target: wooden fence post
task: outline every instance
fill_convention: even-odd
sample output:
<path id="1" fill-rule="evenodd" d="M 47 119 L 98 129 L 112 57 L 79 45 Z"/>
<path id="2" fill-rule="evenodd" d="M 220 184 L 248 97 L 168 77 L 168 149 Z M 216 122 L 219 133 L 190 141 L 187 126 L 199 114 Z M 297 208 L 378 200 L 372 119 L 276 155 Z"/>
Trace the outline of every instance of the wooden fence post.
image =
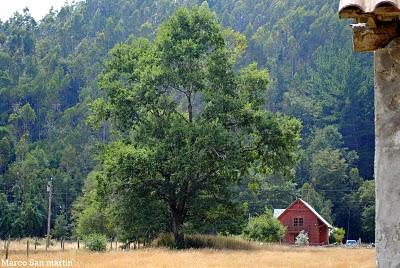
<path id="1" fill-rule="evenodd" d="M 29 257 L 29 252 L 30 242 L 29 238 L 28 237 L 27 242 L 26 253 L 28 259 Z"/>
<path id="2" fill-rule="evenodd" d="M 80 242 L 78 237 L 77 242 L 78 251 L 80 248 Z"/>
<path id="3" fill-rule="evenodd" d="M 9 235 L 8 240 L 6 244 L 6 252 L 5 259 L 7 260 L 9 256 L 9 251 L 10 241 L 10 237 Z"/>
<path id="4" fill-rule="evenodd" d="M 34 245 L 34 249 L 36 252 L 37 246 L 38 240 L 39 239 L 35 238 Z"/>

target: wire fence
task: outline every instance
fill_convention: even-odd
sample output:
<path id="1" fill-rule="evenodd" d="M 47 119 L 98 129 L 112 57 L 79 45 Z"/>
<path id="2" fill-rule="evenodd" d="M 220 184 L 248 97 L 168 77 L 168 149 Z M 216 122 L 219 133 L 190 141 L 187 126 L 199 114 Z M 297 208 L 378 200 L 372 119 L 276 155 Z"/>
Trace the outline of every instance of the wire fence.
<path id="1" fill-rule="evenodd" d="M 25 238 L 23 239 L 16 239 L 0 240 L 0 256 L 4 256 L 4 259 L 8 259 L 14 255 L 19 255 L 17 256 L 26 255 L 27 258 L 31 255 L 47 252 L 51 253 L 67 251 L 75 251 L 86 250 L 85 246 L 84 241 L 80 240 L 51 240 L 49 245 L 47 248 L 46 238 Z M 134 249 L 138 249 L 146 246 L 137 242 L 131 243 L 124 243 L 110 238 L 106 246 L 106 251 L 128 251 Z"/>

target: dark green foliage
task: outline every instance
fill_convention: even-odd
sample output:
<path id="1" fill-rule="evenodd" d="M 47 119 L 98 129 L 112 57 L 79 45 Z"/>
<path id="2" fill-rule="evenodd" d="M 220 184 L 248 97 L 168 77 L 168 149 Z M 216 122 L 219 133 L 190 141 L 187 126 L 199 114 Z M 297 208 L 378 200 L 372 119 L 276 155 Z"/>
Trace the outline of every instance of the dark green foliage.
<path id="1" fill-rule="evenodd" d="M 224 235 L 239 234 L 247 222 L 248 214 L 247 216 L 248 208 L 246 203 L 241 204 L 235 197 L 235 191 L 231 194 L 229 194 L 223 198 L 220 196 L 221 199 L 217 200 L 211 195 L 203 195 L 199 197 L 199 201 L 194 204 L 192 211 L 188 213 L 188 218 L 187 222 L 184 226 L 184 233 L 193 234 L 199 233 L 204 234 L 219 234 Z"/>
<path id="2" fill-rule="evenodd" d="M 372 180 L 363 182 L 358 190 L 353 196 L 353 204 L 358 208 L 357 212 L 361 214 L 361 236 L 363 237 L 363 241 L 368 242 L 374 242 L 375 234 L 375 182 Z"/>
<path id="3" fill-rule="evenodd" d="M 286 228 L 275 218 L 273 217 L 272 212 L 268 211 L 263 214 L 259 216 L 252 218 L 244 229 L 243 234 L 244 237 L 250 240 L 262 242 L 267 242 L 269 243 L 274 242 L 278 242 L 282 240 L 286 233 Z"/>
<path id="4" fill-rule="evenodd" d="M 256 172 L 245 178 L 233 195 L 221 198 L 240 204 L 236 208 L 232 205 L 207 213 L 212 204 L 204 206 L 199 214 L 208 219 L 205 225 L 196 214 L 188 215 L 187 229 L 192 232 L 199 230 L 203 232 L 235 232 L 243 226 L 243 217 L 231 217 L 246 208 L 254 216 L 266 208 L 283 208 L 295 198 L 297 190 L 307 181 L 316 192 L 315 207 L 324 204 L 321 211 L 332 203 L 332 218 L 335 224 L 346 228 L 350 217 L 349 235 L 373 241 L 373 204 L 363 205 L 358 196 L 361 179 L 372 178 L 374 149 L 372 56 L 367 54 L 354 54 L 351 47 L 351 32 L 346 21 L 339 21 L 337 14 L 337 1 L 267 0 L 246 1 L 232 0 L 209 1 L 187 0 L 168 1 L 116 0 L 89 0 L 65 6 L 58 12 L 51 11 L 39 22 L 34 21 L 27 10 L 0 24 L 0 190 L 6 197 L 8 213 L 0 214 L 0 224 L 9 222 L 6 215 L 11 215 L 11 226 L 0 230 L 1 235 L 10 234 L 15 237 L 37 234 L 43 236 L 46 232 L 44 225 L 47 206 L 46 185 L 49 178 L 54 177 L 53 216 L 64 212 L 69 226 L 84 208 L 73 214 L 71 208 L 73 203 L 82 193 L 84 180 L 97 164 L 96 158 L 105 143 L 121 138 L 111 131 L 114 127 L 130 126 L 136 115 L 130 112 L 135 108 L 135 100 L 115 95 L 116 101 L 128 108 L 119 110 L 122 119 L 106 124 L 93 115 L 89 121 L 98 127 L 95 131 L 85 124 L 91 103 L 103 118 L 109 116 L 112 108 L 106 105 L 106 93 L 99 90 L 97 78 L 103 69 L 103 62 L 109 50 L 119 43 L 127 43 L 114 51 L 127 61 L 130 57 L 132 40 L 142 37 L 154 40 L 159 24 L 180 7 L 198 5 L 210 6 L 223 26 L 234 28 L 222 32 L 232 60 L 238 60 L 234 72 L 254 61 L 258 63 L 242 70 L 237 83 L 246 89 L 241 98 L 257 97 L 255 103 L 267 101 L 265 108 L 272 112 L 278 111 L 299 118 L 303 124 L 302 150 L 298 167 L 285 174 L 270 174 L 261 176 Z M 128 75 L 134 66 L 123 66 L 121 81 L 127 86 L 135 76 Z M 268 81 L 268 92 L 259 96 L 248 94 L 253 87 L 263 86 Z M 134 41 L 137 52 L 151 45 L 151 41 Z M 201 111 L 203 100 L 198 98 L 193 104 L 194 116 Z M 174 56 L 176 50 L 160 50 L 167 60 Z M 23 222 L 26 215 L 34 215 L 35 223 L 29 226 Z M 269 69 L 269 79 L 262 71 L 252 78 L 253 69 Z M 128 226 L 135 225 L 131 222 L 122 230 L 129 230 L 122 236 L 135 240 Z M 230 64 L 221 58 L 214 58 L 215 66 Z M 169 75 L 181 78 L 182 68 L 178 68 Z M 117 232 L 108 226 L 102 226 L 111 237 Z M 164 229 L 164 224 L 155 225 L 150 230 Z M 177 37 L 172 34 L 167 34 L 167 43 Z M 249 79 L 258 79 L 257 83 L 248 84 Z M 243 33 L 247 38 L 246 42 L 237 32 Z M 148 216 L 146 222 L 155 215 L 142 213 Z M 198 40 L 208 37 L 206 31 Z M 200 197 L 209 201 L 209 195 Z M 120 218 L 131 219 L 124 214 Z M 335 159 L 327 158 L 331 153 Z"/>
<path id="5" fill-rule="evenodd" d="M 9 204 L 7 200 L 7 196 L 1 193 L 0 194 L 0 238 L 5 240 L 10 233 L 12 222 L 12 215 L 10 209 Z"/>
<path id="6" fill-rule="evenodd" d="M 56 217 L 56 218 L 52 232 L 52 237 L 58 239 L 64 239 L 69 237 L 69 228 L 68 223 L 64 214 L 61 214 Z"/>
<path id="7" fill-rule="evenodd" d="M 41 203 L 34 203 L 28 202 L 23 205 L 19 220 L 24 223 L 23 228 L 24 232 L 23 232 L 22 236 L 40 236 L 41 232 L 42 232 L 45 221 L 45 216 L 42 212 L 43 208 L 40 207 Z"/>
<path id="8" fill-rule="evenodd" d="M 309 183 L 304 183 L 304 184 L 300 190 L 300 193 L 303 200 L 304 200 L 312 206 L 324 219 L 330 223 L 333 223 L 332 214 L 332 209 L 333 205 L 331 200 L 326 200 L 324 196 L 316 191 Z"/>
<path id="9" fill-rule="evenodd" d="M 249 215 L 258 215 L 264 212 L 266 209 L 285 208 L 293 201 L 296 196 L 296 185 L 291 174 L 290 176 L 278 173 L 274 173 L 266 175 L 257 174 L 251 173 L 251 175 L 245 178 L 238 189 L 237 192 L 238 199 L 248 206 Z"/>

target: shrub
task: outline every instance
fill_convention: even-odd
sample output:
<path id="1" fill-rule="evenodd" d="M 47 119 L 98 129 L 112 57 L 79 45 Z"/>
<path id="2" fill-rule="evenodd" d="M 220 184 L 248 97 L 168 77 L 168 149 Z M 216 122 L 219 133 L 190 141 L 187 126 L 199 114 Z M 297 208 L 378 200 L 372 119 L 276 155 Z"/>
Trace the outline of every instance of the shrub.
<path id="1" fill-rule="evenodd" d="M 75 231 L 78 236 L 84 237 L 94 233 L 98 233 L 105 234 L 112 236 L 108 227 L 107 229 L 108 223 L 108 219 L 106 213 L 102 210 L 98 208 L 96 204 L 92 204 L 84 209 L 79 215 L 79 217 L 77 221 L 77 225 Z"/>
<path id="2" fill-rule="evenodd" d="M 295 244 L 299 246 L 305 246 L 309 245 L 309 238 L 307 233 L 303 230 L 302 230 L 296 238 Z"/>
<path id="3" fill-rule="evenodd" d="M 91 251 L 98 251 L 96 252 L 104 251 L 106 250 L 107 242 L 107 237 L 105 236 L 106 235 L 93 233 L 85 237 L 84 236 L 85 247 Z"/>
<path id="4" fill-rule="evenodd" d="M 343 240 L 345 236 L 345 232 L 347 232 L 342 228 L 335 228 L 333 231 L 332 235 L 335 242 L 339 244 L 342 244 Z"/>
<path id="5" fill-rule="evenodd" d="M 284 236 L 286 232 L 286 228 L 275 218 L 273 217 L 272 212 L 268 211 L 263 214 L 257 217 L 251 219 L 243 231 L 243 236 L 250 240 L 264 242 L 277 242 L 281 240 Z"/>
<path id="6" fill-rule="evenodd" d="M 202 248 L 222 249 L 237 250 L 251 250 L 256 248 L 254 244 L 236 237 L 213 236 L 211 235 L 191 235 L 185 237 L 185 247 L 188 248 L 197 248 L 195 249 Z"/>
<path id="7" fill-rule="evenodd" d="M 241 250 L 249 250 L 257 248 L 255 245 L 247 241 L 241 239 L 237 237 L 230 237 L 207 235 L 186 235 L 184 241 L 184 248 L 197 248 L 195 249 L 204 248 L 220 249 Z M 176 248 L 175 241 L 173 235 L 169 233 L 165 234 L 165 233 L 160 235 L 152 242 L 152 246 L 159 247 Z"/>
<path id="8" fill-rule="evenodd" d="M 156 239 L 153 240 L 152 245 L 152 246 L 157 247 L 164 247 L 171 248 L 171 249 L 176 247 L 174 237 L 172 233 L 162 233 L 158 235 Z"/>

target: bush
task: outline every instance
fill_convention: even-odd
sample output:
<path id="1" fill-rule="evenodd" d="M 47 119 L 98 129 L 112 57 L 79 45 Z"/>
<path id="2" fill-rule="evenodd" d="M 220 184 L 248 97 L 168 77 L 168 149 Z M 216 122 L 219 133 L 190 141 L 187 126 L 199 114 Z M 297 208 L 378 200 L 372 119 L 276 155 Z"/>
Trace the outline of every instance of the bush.
<path id="1" fill-rule="evenodd" d="M 78 236 L 84 237 L 94 233 L 98 233 L 105 234 L 112 236 L 108 227 L 107 229 L 108 223 L 108 219 L 106 213 L 102 210 L 98 208 L 96 204 L 92 204 L 84 209 L 79 215 L 75 231 Z"/>
<path id="2" fill-rule="evenodd" d="M 344 236 L 345 238 L 345 233 L 346 231 L 342 228 L 335 228 L 333 231 L 332 235 L 334 240 L 334 242 L 339 243 L 337 244 L 342 244 L 343 242 Z"/>
<path id="3" fill-rule="evenodd" d="M 257 248 L 255 245 L 249 242 L 236 237 L 230 237 L 207 235 L 186 235 L 184 241 L 184 248 L 193 248 L 197 249 L 202 248 L 223 249 L 238 250 L 249 250 Z M 157 247 L 166 247 L 171 249 L 176 248 L 174 237 L 170 232 L 166 234 L 161 234 L 152 242 L 152 246 Z"/>
<path id="4" fill-rule="evenodd" d="M 106 235 L 93 233 L 85 237 L 84 236 L 85 247 L 91 251 L 98 251 L 96 252 L 104 251 L 106 250 L 107 242 L 107 237 L 105 236 Z"/>
<path id="5" fill-rule="evenodd" d="M 158 235 L 157 238 L 152 241 L 152 246 L 157 247 L 164 247 L 171 248 L 171 249 L 176 247 L 174 237 L 172 233 L 162 233 Z"/>
<path id="6" fill-rule="evenodd" d="M 305 246 L 309 245 L 309 238 L 307 233 L 304 230 L 299 233 L 299 234 L 296 238 L 295 244 L 299 246 Z"/>
<path id="7" fill-rule="evenodd" d="M 272 212 L 267 211 L 263 214 L 257 217 L 251 219 L 243 231 L 243 236 L 250 240 L 262 242 L 277 242 L 281 240 L 284 236 L 286 232 L 286 228 L 275 218 L 273 217 Z"/>
<path id="8" fill-rule="evenodd" d="M 195 249 L 202 248 L 222 249 L 237 250 L 251 250 L 256 248 L 254 244 L 236 237 L 213 236 L 211 235 L 191 235 L 185 237 L 185 244 L 186 248 L 197 248 Z"/>

